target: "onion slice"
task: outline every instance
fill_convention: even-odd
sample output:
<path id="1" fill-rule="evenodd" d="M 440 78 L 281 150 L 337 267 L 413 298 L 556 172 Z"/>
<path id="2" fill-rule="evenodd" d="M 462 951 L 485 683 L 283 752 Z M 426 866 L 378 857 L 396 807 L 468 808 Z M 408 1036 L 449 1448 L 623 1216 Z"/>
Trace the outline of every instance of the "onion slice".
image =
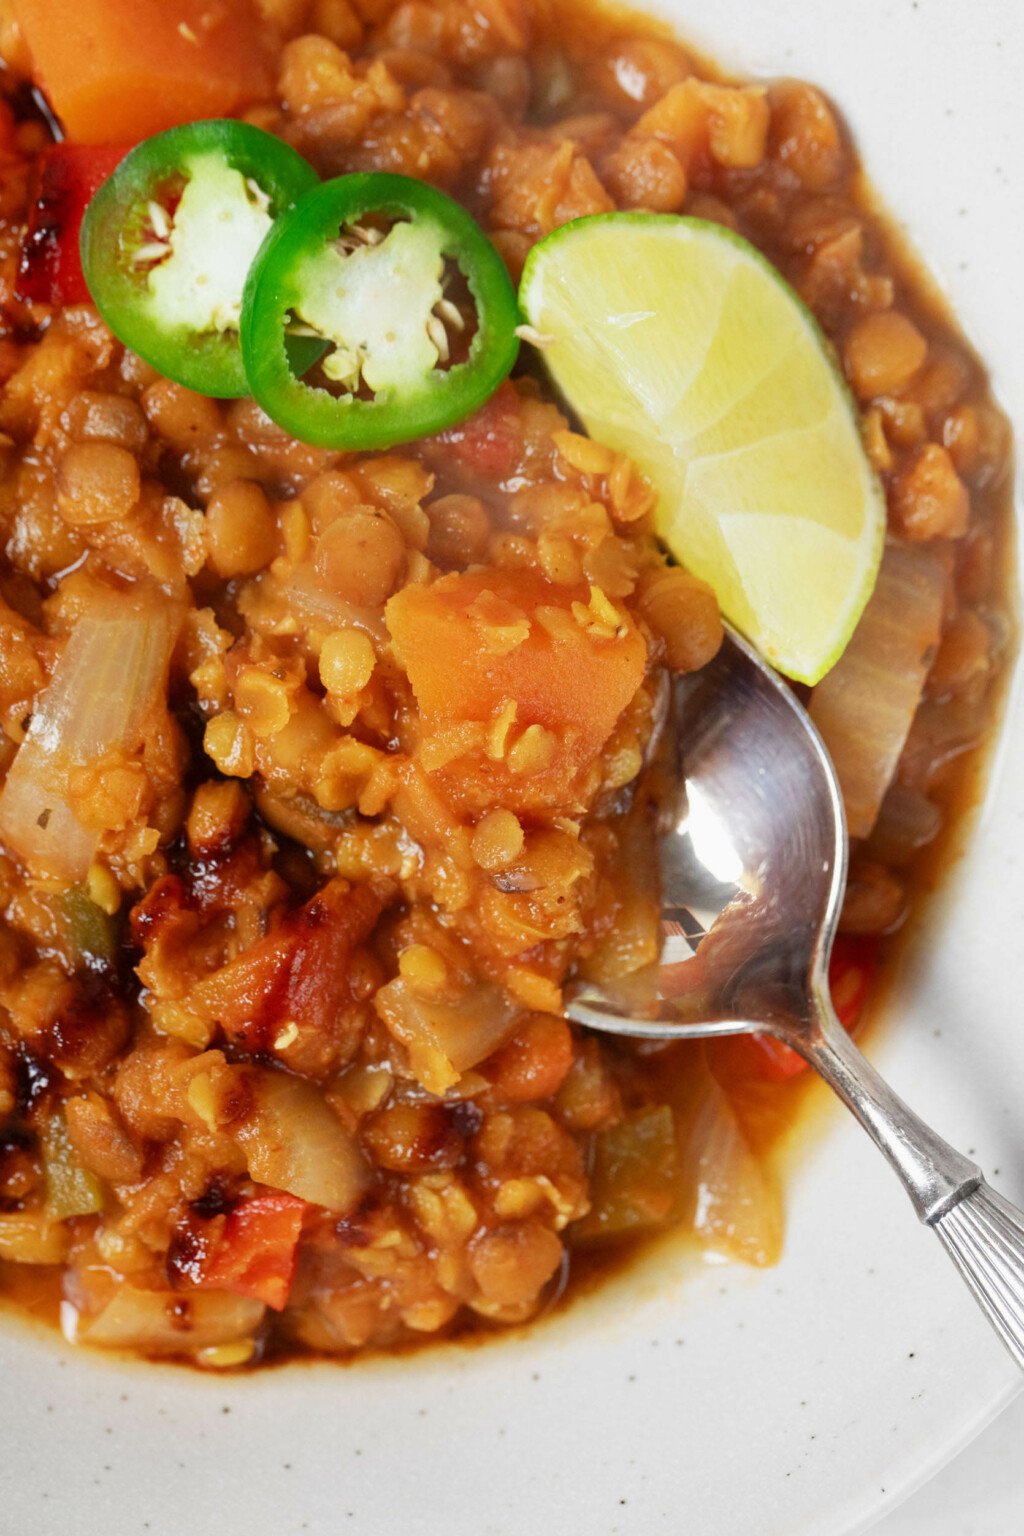
<path id="1" fill-rule="evenodd" d="M 832 757 L 842 790 L 851 838 L 865 838 L 871 833 L 909 733 L 940 636 L 947 572 L 941 555 L 921 546 L 887 545 L 874 592 L 844 654 L 813 692 L 809 712 Z"/>
<path id="2" fill-rule="evenodd" d="M 235 1133 L 245 1155 L 250 1176 L 256 1181 L 337 1213 L 349 1213 L 357 1204 L 370 1183 L 370 1171 L 356 1142 L 313 1084 L 282 1072 L 259 1070 L 253 1079 L 254 1106 L 251 1114 Z"/>
<path id="3" fill-rule="evenodd" d="M 260 1325 L 266 1309 L 261 1301 L 224 1292 L 178 1292 L 142 1289 L 123 1281 L 111 1300 L 95 1318 L 88 1319 L 66 1300 L 61 1309 L 62 1328 L 69 1341 L 111 1348 L 134 1349 L 154 1356 L 183 1354 L 252 1336 Z"/>
<path id="4" fill-rule="evenodd" d="M 762 1267 L 777 1262 L 781 1248 L 782 1218 L 778 1189 L 748 1143 L 727 1095 L 715 1080 L 710 1078 L 699 1109 L 694 1119 L 684 1152 L 685 1179 L 694 1192 L 693 1230 L 706 1249 L 728 1259 Z"/>
<path id="5" fill-rule="evenodd" d="M 406 1050 L 411 1071 L 424 1089 L 440 1096 L 455 1086 L 461 1075 L 491 1055 L 509 1037 L 522 1013 L 498 988 L 481 982 L 455 1000 L 424 996 L 400 976 L 378 990 L 374 1006 L 391 1034 Z"/>
<path id="6" fill-rule="evenodd" d="M 81 824 L 68 804 L 70 772 L 117 748 L 129 753 L 139 745 L 146 715 L 163 688 L 179 624 L 179 612 L 156 594 L 103 599 L 88 608 L 75 623 L 51 680 L 38 701 L 26 737 L 19 748 L 0 795 L 0 839 L 37 877 L 55 877 L 69 884 L 85 879 L 100 833 Z"/>
<path id="7" fill-rule="evenodd" d="M 332 590 L 313 562 L 306 562 L 295 567 L 281 586 L 282 595 L 290 608 L 310 626 L 333 630 L 345 627 L 355 627 L 363 630 L 381 646 L 387 643 L 388 635 L 381 609 L 359 606 L 341 597 Z"/>

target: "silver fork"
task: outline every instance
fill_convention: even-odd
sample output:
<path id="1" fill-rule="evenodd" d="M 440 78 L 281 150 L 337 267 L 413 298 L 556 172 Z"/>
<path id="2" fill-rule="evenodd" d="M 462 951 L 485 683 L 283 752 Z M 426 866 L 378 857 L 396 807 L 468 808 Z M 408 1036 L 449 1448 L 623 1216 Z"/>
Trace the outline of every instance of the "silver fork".
<path id="1" fill-rule="evenodd" d="M 620 992 L 581 982 L 570 995 L 568 1015 L 584 1026 L 620 1035 L 668 1040 L 760 1031 L 783 1041 L 807 1060 L 851 1110 L 898 1174 L 921 1221 L 934 1229 L 989 1320 L 1020 1367 L 1024 1368 L 1024 1214 L 988 1185 L 979 1167 L 936 1134 L 887 1085 L 838 1022 L 827 986 L 827 967 L 845 887 L 849 846 L 841 797 L 833 765 L 808 716 L 788 687 L 741 639 L 729 634 L 716 660 L 699 673 L 675 680 L 671 719 L 685 755 L 677 764 L 678 796 L 659 811 L 664 943 L 658 967 Z"/>

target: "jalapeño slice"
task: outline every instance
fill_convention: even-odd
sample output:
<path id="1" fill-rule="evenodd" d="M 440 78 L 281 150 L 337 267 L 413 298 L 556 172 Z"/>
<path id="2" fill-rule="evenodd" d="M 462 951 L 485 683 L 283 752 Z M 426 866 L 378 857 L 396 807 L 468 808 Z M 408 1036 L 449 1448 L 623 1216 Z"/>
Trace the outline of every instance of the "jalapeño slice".
<path id="1" fill-rule="evenodd" d="M 298 153 L 276 137 L 253 126 L 232 120 L 208 120 L 177 127 L 144 141 L 131 151 L 93 197 L 82 224 L 81 243 L 83 271 L 93 301 L 115 335 L 165 376 L 208 396 L 235 397 L 249 393 L 238 338 L 243 287 L 253 258 L 278 215 L 319 182 L 315 172 Z"/>
<path id="2" fill-rule="evenodd" d="M 501 257 L 468 212 L 445 195 L 420 181 L 392 174 L 372 173 L 344 176 L 311 190 L 275 222 L 251 268 L 243 301 L 241 332 L 243 355 L 251 392 L 267 414 L 286 430 L 310 444 L 353 451 L 384 448 L 440 431 L 474 412 L 508 374 L 516 359 L 518 314 L 515 291 Z M 295 365 L 294 336 L 305 336 L 322 348 L 318 361 L 304 373 Z"/>

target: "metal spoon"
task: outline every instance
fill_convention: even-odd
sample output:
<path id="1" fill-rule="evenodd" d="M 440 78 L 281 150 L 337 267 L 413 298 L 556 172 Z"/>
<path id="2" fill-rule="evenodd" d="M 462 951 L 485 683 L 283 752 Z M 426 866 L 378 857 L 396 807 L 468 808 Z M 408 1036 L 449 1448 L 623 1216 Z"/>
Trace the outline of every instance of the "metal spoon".
<path id="1" fill-rule="evenodd" d="M 675 680 L 672 716 L 683 761 L 676 763 L 677 803 L 659 806 L 663 942 L 659 964 L 620 993 L 592 983 L 579 983 L 570 998 L 568 1015 L 584 1026 L 621 1035 L 659 1039 L 688 1038 L 756 1031 L 773 1035 L 799 1052 L 844 1101 L 895 1169 L 921 1221 L 934 1228 L 983 1310 L 1018 1364 L 1024 1369 L 1024 1214 L 988 1186 L 979 1167 L 940 1138 L 889 1088 L 839 1024 L 828 993 L 827 968 L 845 886 L 849 844 L 836 772 L 810 719 L 788 686 L 739 638 L 728 634 L 718 657 L 701 672 Z"/>

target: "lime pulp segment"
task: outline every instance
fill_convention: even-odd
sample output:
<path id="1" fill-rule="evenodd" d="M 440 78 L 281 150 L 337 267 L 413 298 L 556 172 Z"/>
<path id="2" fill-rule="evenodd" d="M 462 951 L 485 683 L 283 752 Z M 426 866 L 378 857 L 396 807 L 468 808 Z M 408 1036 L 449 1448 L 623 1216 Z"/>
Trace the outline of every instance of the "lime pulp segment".
<path id="1" fill-rule="evenodd" d="M 875 582 L 885 528 L 884 495 L 863 450 L 855 407 L 814 318 L 771 264 L 747 241 L 720 226 L 685 217 L 615 213 L 574 221 L 538 243 L 527 263 L 519 296 L 526 319 L 547 338 L 543 358 L 554 380 L 593 437 L 631 456 L 660 492 L 659 531 L 676 557 L 715 588 L 724 613 L 781 672 L 813 684 L 839 659 Z"/>

